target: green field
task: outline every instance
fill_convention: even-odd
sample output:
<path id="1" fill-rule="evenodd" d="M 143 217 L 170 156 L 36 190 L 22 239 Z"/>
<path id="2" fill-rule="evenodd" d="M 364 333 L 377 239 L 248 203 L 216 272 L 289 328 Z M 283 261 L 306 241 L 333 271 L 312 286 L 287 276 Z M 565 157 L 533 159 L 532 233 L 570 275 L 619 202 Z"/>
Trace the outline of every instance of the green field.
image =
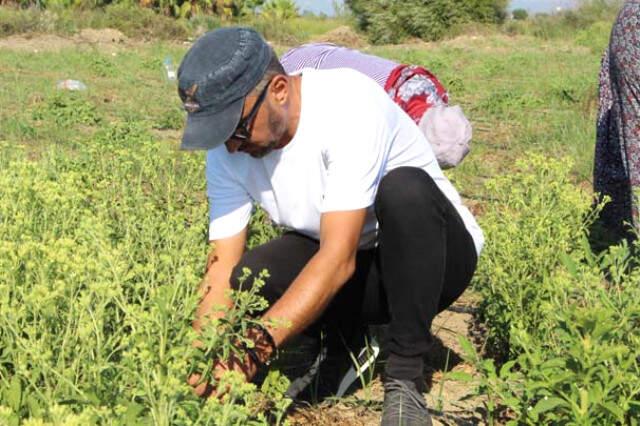
<path id="1" fill-rule="evenodd" d="M 0 328 L 0 424 L 78 424 L 260 424 L 280 421 L 288 402 L 281 397 L 285 380 L 273 374 L 260 389 L 231 380 L 233 390 L 225 399 L 201 402 L 184 382 L 189 370 L 205 363 L 204 355 L 189 345 L 194 336 L 190 326 L 197 300 L 196 292 L 205 262 L 207 217 L 203 154 L 177 150 L 184 117 L 174 84 L 164 79 L 162 60 L 169 55 L 177 65 L 189 46 L 177 40 L 95 45 L 77 42 L 56 46 L 51 36 L 40 36 L 27 41 L 0 43 Z M 533 424 L 635 424 L 640 412 L 640 344 L 637 272 L 628 267 L 628 248 L 615 248 L 599 257 L 591 253 L 583 235 L 589 220 L 599 59 L 608 37 L 597 29 L 567 37 L 546 39 L 530 36 L 510 36 L 493 31 L 437 42 L 366 48 L 371 52 L 403 62 L 423 65 L 433 71 L 450 91 L 452 104 L 461 104 L 475 127 L 472 152 L 460 167 L 447 173 L 487 230 L 487 246 L 471 293 L 486 331 L 476 346 L 463 339 L 463 356 L 475 372 L 450 377 L 482 395 L 484 422 Z M 238 320 L 207 339 L 212 355 L 225 352 L 242 321 Z M 267 240 L 274 233 L 260 216 L 253 223 L 251 245 Z M 56 90 L 56 81 L 68 78 L 84 81 L 89 90 L 77 93 Z M 255 298 L 239 298 L 237 315 L 252 309 Z"/>

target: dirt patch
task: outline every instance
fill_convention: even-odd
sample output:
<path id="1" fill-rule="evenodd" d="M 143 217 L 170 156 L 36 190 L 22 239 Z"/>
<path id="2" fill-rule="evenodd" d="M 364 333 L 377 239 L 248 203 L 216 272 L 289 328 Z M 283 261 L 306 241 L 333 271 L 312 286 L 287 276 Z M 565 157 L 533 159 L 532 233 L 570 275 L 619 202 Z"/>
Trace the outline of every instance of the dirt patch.
<path id="1" fill-rule="evenodd" d="M 128 39 L 120 31 L 108 28 L 99 30 L 91 29 L 85 29 L 73 36 L 67 37 L 51 34 L 42 34 L 16 35 L 5 38 L 0 38 L 0 49 L 6 49 L 18 51 L 43 52 L 56 52 L 61 50 L 86 46 L 97 46 L 110 52 L 128 45 Z"/>
<path id="2" fill-rule="evenodd" d="M 127 40 L 126 36 L 118 30 L 106 28 L 97 30 L 95 29 L 82 29 L 76 38 L 80 40 L 88 43 L 109 44 L 117 44 L 126 42 Z"/>
<path id="3" fill-rule="evenodd" d="M 16 35 L 0 39 L 0 49 L 6 49 L 20 51 L 29 51 L 33 52 L 46 51 L 57 51 L 73 47 L 77 44 L 72 37 L 63 37 L 56 35 L 32 35 L 28 36 Z"/>
<path id="4" fill-rule="evenodd" d="M 354 48 L 360 48 L 366 46 L 367 42 L 349 26 L 341 26 L 313 39 L 312 42 L 327 42 Z"/>

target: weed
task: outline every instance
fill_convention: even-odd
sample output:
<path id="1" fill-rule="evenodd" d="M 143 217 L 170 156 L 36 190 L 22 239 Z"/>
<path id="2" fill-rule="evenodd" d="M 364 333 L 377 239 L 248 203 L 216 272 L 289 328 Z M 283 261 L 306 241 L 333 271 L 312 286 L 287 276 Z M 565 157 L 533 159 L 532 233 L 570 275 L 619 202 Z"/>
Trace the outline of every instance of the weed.
<path id="1" fill-rule="evenodd" d="M 181 129 L 184 125 L 186 117 L 185 111 L 177 106 L 172 108 L 167 108 L 165 114 L 164 112 L 158 121 L 154 124 L 154 128 L 161 130 L 177 130 Z"/>
<path id="2" fill-rule="evenodd" d="M 116 67 L 112 61 L 108 58 L 104 56 L 98 54 L 91 60 L 90 67 L 91 71 L 96 75 L 100 77 L 114 77 L 118 72 Z"/>
<path id="3" fill-rule="evenodd" d="M 78 124 L 93 125 L 100 123 L 101 119 L 95 106 L 84 95 L 71 92 L 59 92 L 41 104 L 33 111 L 32 118 L 37 121 L 52 121 L 57 125 L 66 127 Z"/>

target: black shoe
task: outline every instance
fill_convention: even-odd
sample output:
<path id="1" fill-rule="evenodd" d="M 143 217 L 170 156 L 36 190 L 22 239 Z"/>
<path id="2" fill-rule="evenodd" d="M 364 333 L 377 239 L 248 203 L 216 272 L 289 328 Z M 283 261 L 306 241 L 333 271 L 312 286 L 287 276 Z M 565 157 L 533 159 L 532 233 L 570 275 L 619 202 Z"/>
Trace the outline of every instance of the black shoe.
<path id="1" fill-rule="evenodd" d="M 415 383 L 409 380 L 402 380 L 389 377 L 386 377 L 383 382 L 385 391 L 381 426 L 432 426 L 431 416 L 429 414 L 426 402 L 422 394 L 418 390 Z"/>

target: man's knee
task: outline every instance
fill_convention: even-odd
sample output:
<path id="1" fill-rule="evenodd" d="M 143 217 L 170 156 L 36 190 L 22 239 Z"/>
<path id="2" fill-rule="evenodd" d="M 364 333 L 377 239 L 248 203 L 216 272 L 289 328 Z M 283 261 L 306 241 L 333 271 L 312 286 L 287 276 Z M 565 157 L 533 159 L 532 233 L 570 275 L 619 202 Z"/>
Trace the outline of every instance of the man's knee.
<path id="1" fill-rule="evenodd" d="M 394 213 L 394 212 L 403 216 L 415 212 L 422 212 L 426 208 L 433 207 L 435 203 L 432 202 L 434 194 L 438 189 L 433 180 L 424 170 L 413 167 L 401 167 L 391 171 L 381 180 L 375 202 L 376 213 L 380 216 L 382 214 L 387 216 Z"/>

